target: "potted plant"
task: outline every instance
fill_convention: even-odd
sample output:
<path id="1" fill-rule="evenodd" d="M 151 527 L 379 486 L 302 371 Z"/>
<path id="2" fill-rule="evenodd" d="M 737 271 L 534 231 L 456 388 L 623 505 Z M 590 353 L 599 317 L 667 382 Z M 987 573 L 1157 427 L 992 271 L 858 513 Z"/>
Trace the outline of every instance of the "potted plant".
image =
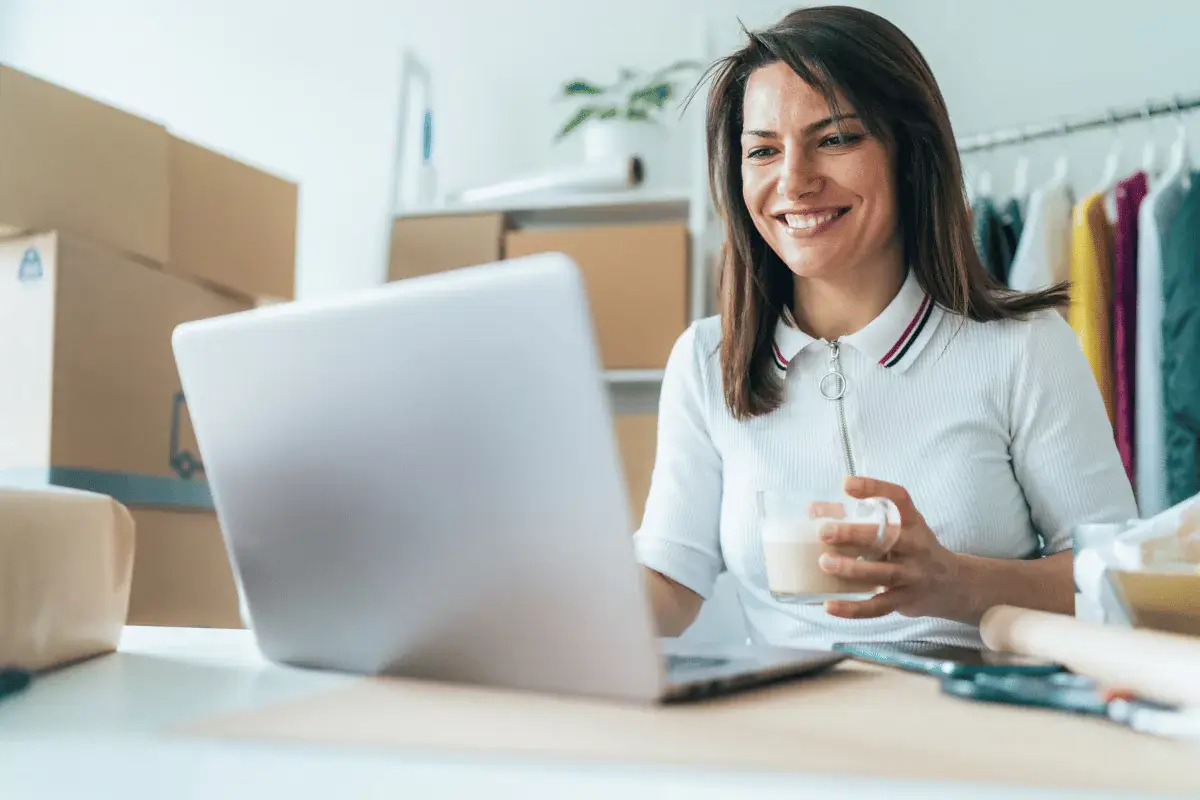
<path id="1" fill-rule="evenodd" d="M 643 133 L 657 125 L 669 102 L 680 94 L 679 84 L 702 67 L 698 62 L 682 60 L 650 73 L 622 67 L 614 84 L 608 84 L 582 79 L 571 80 L 562 87 L 559 99 L 576 102 L 576 108 L 557 133 L 556 142 L 575 135 L 582 136 L 584 157 L 588 160 L 638 155 L 644 158 L 650 156 L 646 151 L 651 145 Z"/>

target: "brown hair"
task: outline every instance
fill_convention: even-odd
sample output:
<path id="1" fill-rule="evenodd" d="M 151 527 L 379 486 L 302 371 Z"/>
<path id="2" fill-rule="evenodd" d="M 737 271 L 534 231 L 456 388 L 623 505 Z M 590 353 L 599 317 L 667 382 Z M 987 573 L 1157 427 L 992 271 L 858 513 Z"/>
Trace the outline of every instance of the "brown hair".
<path id="1" fill-rule="evenodd" d="M 868 131 L 885 141 L 891 154 L 904 257 L 923 289 L 941 306 L 976 321 L 1016 318 L 1067 302 L 1065 283 L 1034 293 L 1014 293 L 995 281 L 983 267 L 974 246 L 959 156 L 946 106 L 928 63 L 908 37 L 884 18 L 861 9 L 831 6 L 796 10 L 765 31 L 747 32 L 748 41 L 740 50 L 716 62 L 708 72 L 713 81 L 707 105 L 707 140 L 712 197 L 725 226 L 719 290 L 722 320 L 721 360 L 725 400 L 735 419 L 745 419 L 773 411 L 782 401 L 782 383 L 773 367 L 771 350 L 776 324 L 794 298 L 793 274 L 759 235 L 742 200 L 740 139 L 745 85 L 750 74 L 760 67 L 782 61 L 826 98 L 833 116 L 838 116 L 838 93 L 850 104 Z"/>

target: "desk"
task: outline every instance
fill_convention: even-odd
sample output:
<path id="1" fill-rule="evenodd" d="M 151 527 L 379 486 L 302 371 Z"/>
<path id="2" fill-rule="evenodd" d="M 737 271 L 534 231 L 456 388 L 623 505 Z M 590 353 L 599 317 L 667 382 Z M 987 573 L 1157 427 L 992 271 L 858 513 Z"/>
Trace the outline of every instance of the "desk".
<path id="1" fill-rule="evenodd" d="M 469 747 L 460 751 L 352 746 L 329 747 L 310 742 L 244 741 L 180 736 L 177 731 L 214 718 L 278 706 L 290 707 L 360 689 L 365 683 L 355 678 L 290 669 L 267 664 L 259 655 L 248 632 L 129 628 L 119 653 L 76 665 L 38 679 L 25 694 L 0 701 L 0 798 L 83 796 L 139 800 L 164 797 L 298 798 L 342 796 L 537 797 L 607 798 L 676 797 L 694 800 L 752 794 L 763 799 L 821 796 L 881 798 L 907 794 L 931 798 L 969 796 L 976 800 L 1011 796 L 1014 788 L 949 782 L 872 780 L 863 777 L 635 764 L 615 758 L 585 760 L 488 754 Z M 1120 794 L 1021 790 L 1021 797 L 1114 797 Z M 1088 758 L 1069 742 L 1041 744 L 1062 753 L 1064 759 Z M 913 735 L 922 734 L 918 719 Z"/>

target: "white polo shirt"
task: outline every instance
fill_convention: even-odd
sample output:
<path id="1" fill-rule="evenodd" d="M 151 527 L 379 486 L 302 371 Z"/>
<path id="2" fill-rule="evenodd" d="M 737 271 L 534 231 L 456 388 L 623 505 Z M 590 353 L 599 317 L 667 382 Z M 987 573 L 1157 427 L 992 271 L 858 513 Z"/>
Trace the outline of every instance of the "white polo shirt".
<path id="1" fill-rule="evenodd" d="M 1023 321 L 973 322 L 932 303 L 911 271 L 897 296 L 877 318 L 860 331 L 839 340 L 846 426 L 857 473 L 904 485 L 941 543 L 956 552 L 1009 560 L 1071 549 L 1070 528 L 1080 523 L 1122 521 L 1136 517 L 1135 502 L 1096 383 L 1075 336 L 1060 314 L 1046 310 Z M 839 489 L 848 470 L 836 403 L 822 395 L 819 382 L 829 368 L 830 345 L 781 322 L 775 336 L 775 366 L 785 383 L 785 402 L 776 412 L 737 422 L 724 404 L 719 358 L 720 320 L 714 317 L 693 323 L 672 349 L 662 386 L 656 461 L 643 520 L 635 539 L 640 562 L 708 598 L 718 574 L 726 569 L 737 578 L 739 596 L 754 641 L 805 647 L 826 647 L 837 641 L 919 638 L 974 646 L 980 643 L 976 627 L 936 618 L 909 618 L 894 614 L 870 621 L 830 617 L 820 606 L 795 606 L 774 601 L 767 588 L 754 495 L 764 488 Z"/>

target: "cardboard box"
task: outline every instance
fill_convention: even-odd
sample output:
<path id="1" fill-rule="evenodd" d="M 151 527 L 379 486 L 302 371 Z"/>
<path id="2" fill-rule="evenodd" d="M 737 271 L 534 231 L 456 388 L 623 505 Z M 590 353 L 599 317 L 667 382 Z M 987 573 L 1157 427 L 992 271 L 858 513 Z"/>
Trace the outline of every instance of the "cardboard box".
<path id="1" fill-rule="evenodd" d="M 171 135 L 169 140 L 170 252 L 165 264 L 166 271 L 207 282 L 249 298 L 264 296 L 291 299 L 295 293 L 298 186 L 290 182 Z"/>
<path id="2" fill-rule="evenodd" d="M 6 235 L 49 229 L 65 230 L 162 264 L 169 255 L 168 208 L 168 135 L 164 127 L 4 66 L 0 66 L 0 230 Z"/>
<path id="3" fill-rule="evenodd" d="M 501 259 L 505 218 L 502 213 L 483 213 L 433 216 L 401 217 L 393 221 L 390 243 L 388 281 L 493 262 Z"/>
<path id="4" fill-rule="evenodd" d="M 603 364 L 610 369 L 663 369 L 674 343 L 687 325 L 687 282 L 688 232 L 682 222 L 620 226 L 606 226 L 514 231 L 506 235 L 505 256 L 510 258 L 544 252 L 563 252 L 580 266 L 587 288 Z"/>
<path id="5" fill-rule="evenodd" d="M 657 436 L 657 414 L 634 414 L 616 414 L 614 422 L 631 508 L 631 519 L 635 529 L 640 526 L 648 493 L 655 460 Z"/>
<path id="6" fill-rule="evenodd" d="M 242 628 L 238 593 L 217 516 L 214 512 L 161 509 L 133 508 L 132 512 L 137 528 L 137 542 L 128 617 L 130 625 L 195 627 Z"/>
<path id="7" fill-rule="evenodd" d="M 127 618 L 135 545 L 134 523 L 127 509 L 106 496 L 58 488 L 47 488 L 34 491 L 0 488 L 0 608 L 4 617 L 0 630 L 0 666 L 37 671 L 115 650 Z"/>
<path id="8" fill-rule="evenodd" d="M 142 264 L 112 250 L 56 233 L 0 241 L 0 426 L 0 482 L 21 485 L 65 485 L 109 495 L 128 506 L 158 505 L 212 508 L 197 447 L 191 429 L 171 347 L 171 332 L 182 322 L 243 311 L 249 304 Z"/>

